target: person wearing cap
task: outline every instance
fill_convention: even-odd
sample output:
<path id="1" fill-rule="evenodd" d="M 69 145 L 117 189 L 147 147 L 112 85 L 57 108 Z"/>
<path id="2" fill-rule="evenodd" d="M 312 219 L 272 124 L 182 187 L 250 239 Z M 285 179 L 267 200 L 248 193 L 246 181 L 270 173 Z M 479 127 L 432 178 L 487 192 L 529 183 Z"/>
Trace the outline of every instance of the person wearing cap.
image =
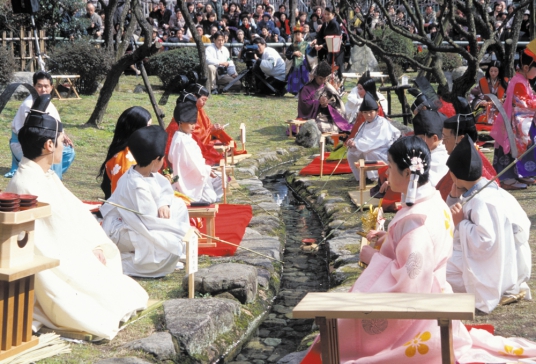
<path id="1" fill-rule="evenodd" d="M 262 15 L 262 19 L 257 23 L 256 24 L 257 30 L 257 34 L 261 36 L 261 30 L 264 26 L 265 27 L 267 28 L 270 34 L 276 34 L 280 35 L 279 29 L 275 26 L 274 22 L 271 19 L 271 14 L 268 12 L 264 12 Z"/>
<path id="2" fill-rule="evenodd" d="M 514 197 L 493 182 L 487 186 L 488 180 L 482 177 L 482 161 L 470 136 L 465 136 L 453 150 L 447 162 L 450 174 L 457 188 L 463 191 L 460 202 L 450 207 L 455 228 L 454 235 L 453 253 L 447 264 L 447 279 L 455 293 L 470 293 L 475 295 L 475 307 L 485 313 L 491 313 L 497 305 L 510 303 L 522 298 L 531 300 L 531 292 L 526 282 L 531 278 L 531 254 L 528 242 L 531 224 L 525 212 Z"/>
<path id="3" fill-rule="evenodd" d="M 443 124 L 446 117 L 442 114 L 436 111 L 428 110 L 422 110 L 413 118 L 414 134 L 424 140 L 431 152 L 431 158 L 429 176 L 429 182 L 434 188 L 440 180 L 448 173 L 448 169 L 446 162 L 449 156 L 445 147 L 442 141 L 442 136 Z"/>
<path id="4" fill-rule="evenodd" d="M 34 241 L 36 254 L 60 260 L 61 265 L 35 274 L 35 283 L 34 330 L 38 331 L 43 325 L 49 328 L 89 333 L 98 338 L 111 340 L 118 334 L 120 322 L 127 322 L 130 317 L 147 306 L 148 296 L 144 289 L 136 282 L 122 273 L 120 253 L 116 246 L 107 236 L 104 231 L 85 205 L 66 188 L 51 168 L 56 161 L 62 158 L 64 137 L 61 122 L 48 114 L 42 113 L 37 105 L 46 105 L 51 95 L 40 95 L 19 133 L 19 139 L 24 155 L 17 171 L 5 190 L 13 193 L 36 195 L 39 201 L 50 204 L 52 215 L 35 220 L 35 233 L 39 238 Z"/>
<path id="5" fill-rule="evenodd" d="M 513 161 L 512 148 L 516 149 L 517 155 L 522 155 L 534 142 L 535 136 L 533 118 L 536 108 L 536 94 L 532 89 L 529 82 L 536 77 L 536 39 L 529 43 L 520 56 L 520 69 L 509 82 L 504 103 L 504 110 L 508 116 L 513 115 L 512 120 L 508 120 L 512 125 L 513 133 L 510 137 L 514 139 L 515 143 L 510 143 L 509 135 L 505 126 L 505 122 L 501 114 L 497 115 L 490 134 L 495 139 L 495 145 L 493 165 L 499 173 Z M 509 190 L 525 188 L 535 183 L 536 169 L 536 160 L 534 153 L 530 153 L 524 159 L 516 163 L 515 167 L 505 172 L 500 178 L 502 188 Z"/>
<path id="6" fill-rule="evenodd" d="M 341 45 L 340 51 L 336 55 L 328 52 L 328 48 L 326 42 L 326 36 L 341 36 L 342 34 L 340 26 L 335 18 L 335 14 L 331 7 L 325 7 L 323 14 L 323 23 L 317 32 L 316 39 L 310 44 L 315 46 L 315 48 L 318 53 L 319 61 L 326 59 L 329 64 L 334 64 L 338 66 L 337 73 L 340 81 L 342 78 L 342 73 L 344 69 L 344 45 Z M 335 56 L 335 60 L 331 59 Z"/>
<path id="7" fill-rule="evenodd" d="M 376 90 L 376 84 L 373 78 L 369 77 L 371 73 L 367 72 L 361 76 L 357 83 L 356 87 L 354 87 L 348 95 L 347 101 L 345 105 L 346 115 L 347 120 L 359 126 L 357 120 L 360 106 L 363 100 L 364 95 L 368 92 L 373 95 L 380 105 L 378 112 L 380 116 L 385 116 L 383 111 L 388 109 L 388 104 L 383 94 L 382 94 Z M 356 128 L 354 132 L 358 132 Z"/>
<path id="8" fill-rule="evenodd" d="M 141 213 L 141 215 L 117 207 L 110 204 L 104 204 L 99 208 L 103 218 L 102 228 L 120 250 L 124 275 L 155 278 L 164 276 L 174 271 L 180 258 L 185 252 L 185 244 L 183 240 L 190 227 L 187 208 L 183 200 L 174 196 L 174 190 L 168 179 L 158 172 L 163 163 L 166 143 L 168 135 L 160 126 L 154 125 L 136 130 L 128 140 L 128 147 L 137 162 L 119 180 L 118 184 L 109 201 Z"/>
<path id="9" fill-rule="evenodd" d="M 486 71 L 485 76 L 478 81 L 478 85 L 471 90 L 471 95 L 473 109 L 477 112 L 476 119 L 477 121 L 476 126 L 478 131 L 491 131 L 493 123 L 499 112 L 486 95 L 491 94 L 497 96 L 498 100 L 502 102 L 506 95 L 506 91 L 508 83 L 508 79 L 503 76 L 502 68 L 500 62 L 495 60 L 490 62 Z"/>
<path id="10" fill-rule="evenodd" d="M 266 82 L 272 86 L 277 96 L 283 96 L 286 92 L 286 70 L 285 63 L 278 52 L 274 49 L 266 45 L 266 41 L 262 38 L 255 38 L 252 44 L 256 44 L 258 48 L 254 56 L 256 62 L 253 68 L 253 72 L 255 72 L 257 77 L 264 78 Z M 262 94 L 273 94 L 274 92 L 266 86 L 263 82 L 256 80 L 257 91 Z"/>
<path id="11" fill-rule="evenodd" d="M 217 31 L 211 37 L 213 43 L 207 46 L 205 49 L 206 62 L 208 66 L 208 85 L 212 94 L 218 94 L 218 86 L 222 87 L 230 83 L 237 75 L 234 63 L 231 59 L 229 51 L 225 46 L 224 48 L 225 37 L 221 32 Z M 221 73 L 220 70 L 224 70 Z"/>
<path id="12" fill-rule="evenodd" d="M 293 30 L 293 35 L 294 37 L 293 42 L 287 49 L 285 55 L 287 60 L 292 60 L 292 65 L 287 77 L 287 92 L 297 95 L 302 88 L 309 80 L 309 72 L 307 67 L 306 52 L 308 44 L 303 38 L 303 28 L 299 26 L 295 26 Z"/>
<path id="13" fill-rule="evenodd" d="M 429 101 L 427 97 L 418 89 L 414 88 L 410 88 L 408 91 L 411 95 L 415 97 L 415 99 L 413 103 L 412 103 L 410 107 L 411 111 L 414 116 L 418 114 L 420 110 L 433 110 L 435 109 Z"/>
<path id="14" fill-rule="evenodd" d="M 21 146 L 18 140 L 18 135 L 19 131 L 23 126 L 25 121 L 34 101 L 30 94 L 23 102 L 19 108 L 11 124 L 11 129 L 12 133 L 10 141 L 10 147 L 12 154 L 12 166 L 10 171 L 3 176 L 9 179 L 14 175 L 23 156 Z M 67 171 L 74 160 L 75 154 L 73 143 L 68 136 L 64 132 L 64 145 L 62 159 L 56 160 L 52 168 L 61 180 L 63 175 Z M 53 88 L 53 83 L 51 75 L 44 71 L 36 71 L 33 76 L 33 85 L 39 96 L 52 93 Z M 54 105 L 50 102 L 45 110 L 49 115 L 61 122 L 59 114 Z"/>
<path id="15" fill-rule="evenodd" d="M 400 137 L 401 133 L 388 120 L 383 117 L 378 115 L 378 103 L 371 94 L 367 92 L 360 107 L 360 112 L 363 114 L 365 121 L 357 132 L 354 138 L 347 140 L 345 144 L 348 148 L 347 159 L 356 180 L 360 181 L 360 174 L 358 169 L 354 164 L 361 159 L 387 162 L 387 151 L 394 141 Z M 367 171 L 367 178 L 372 181 L 378 181 L 378 171 Z"/>
<path id="16" fill-rule="evenodd" d="M 193 94 L 184 92 L 179 97 L 174 112 L 174 119 L 178 124 L 178 130 L 174 135 L 169 150 L 168 159 L 171 163 L 174 177 L 179 179 L 173 185 L 176 190 L 191 198 L 194 202 L 208 203 L 212 204 L 218 201 L 223 195 L 223 190 L 221 177 L 212 170 L 211 166 L 207 165 L 202 153 L 201 149 L 195 140 L 193 139 L 192 134 L 195 129 L 198 118 L 197 98 Z"/>
<path id="17" fill-rule="evenodd" d="M 478 136 L 475 124 L 476 122 L 470 105 L 466 99 L 462 97 L 458 97 L 458 114 L 446 119 L 443 123 L 443 143 L 449 155 L 450 155 L 458 143 L 467 136 L 470 136 L 472 140 L 477 140 Z M 454 184 L 450 174 L 446 174 L 437 184 L 436 187 L 440 192 L 443 198 L 447 203 L 450 206 L 457 202 L 461 194 Z M 481 158 L 483 167 L 482 172 L 484 178 L 491 179 L 495 178 L 496 172 L 491 164 L 483 153 L 478 151 Z"/>

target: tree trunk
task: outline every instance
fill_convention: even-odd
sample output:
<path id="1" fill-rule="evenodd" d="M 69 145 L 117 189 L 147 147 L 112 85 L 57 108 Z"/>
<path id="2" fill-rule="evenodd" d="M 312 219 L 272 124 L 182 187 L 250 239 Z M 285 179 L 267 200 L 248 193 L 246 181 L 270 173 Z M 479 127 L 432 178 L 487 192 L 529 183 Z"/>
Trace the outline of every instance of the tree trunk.
<path id="1" fill-rule="evenodd" d="M 289 9 L 290 13 L 289 14 L 290 19 L 290 23 L 291 31 L 294 27 L 296 22 L 295 10 L 294 10 L 297 6 L 297 0 L 289 0 Z"/>
<path id="2" fill-rule="evenodd" d="M 142 60 L 150 55 L 152 38 L 152 29 L 142 14 L 141 8 L 139 0 L 133 0 L 132 9 L 136 19 L 142 28 L 142 33 L 145 37 L 144 44 L 137 49 L 132 53 L 124 56 L 113 65 L 107 76 L 103 86 L 100 91 L 98 99 L 92 114 L 85 125 L 98 127 L 102 120 L 106 112 L 109 101 L 118 82 L 124 70 L 131 65 Z"/>
<path id="3" fill-rule="evenodd" d="M 187 9 L 186 3 L 182 0 L 177 0 L 177 6 L 179 7 L 185 21 L 185 25 L 187 26 L 191 33 L 194 38 L 197 47 L 200 64 L 201 73 L 199 78 L 206 78 L 207 71 L 206 70 L 206 66 L 205 47 L 200 36 L 198 35 Z"/>
<path id="4" fill-rule="evenodd" d="M 109 54 L 114 53 L 113 40 L 114 42 L 113 36 L 114 32 L 113 23 L 113 16 L 117 7 L 118 0 L 109 0 L 108 5 L 105 5 L 103 1 L 100 2 L 103 8 L 105 13 L 104 26 L 104 33 L 102 34 L 102 38 L 104 41 L 104 46 Z"/>
<path id="5" fill-rule="evenodd" d="M 516 53 L 522 19 L 525 7 L 523 7 L 521 11 L 517 11 L 512 25 L 512 32 L 511 39 L 506 40 L 504 48 L 505 50 L 505 57 L 503 66 L 504 76 L 510 78 L 514 76 L 515 72 L 514 61 L 515 63 L 515 55 Z"/>

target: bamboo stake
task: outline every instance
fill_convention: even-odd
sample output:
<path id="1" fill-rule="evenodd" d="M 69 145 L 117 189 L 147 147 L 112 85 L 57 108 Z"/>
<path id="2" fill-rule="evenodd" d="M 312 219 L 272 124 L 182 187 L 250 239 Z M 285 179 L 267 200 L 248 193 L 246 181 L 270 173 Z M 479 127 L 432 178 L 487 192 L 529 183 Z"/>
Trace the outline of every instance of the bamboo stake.
<path id="1" fill-rule="evenodd" d="M 264 257 L 278 262 L 282 264 L 284 264 L 284 262 L 275 258 L 269 256 L 255 251 L 227 241 L 199 232 L 196 232 L 199 236 L 208 238 L 227 244 L 243 249 L 250 252 Z"/>

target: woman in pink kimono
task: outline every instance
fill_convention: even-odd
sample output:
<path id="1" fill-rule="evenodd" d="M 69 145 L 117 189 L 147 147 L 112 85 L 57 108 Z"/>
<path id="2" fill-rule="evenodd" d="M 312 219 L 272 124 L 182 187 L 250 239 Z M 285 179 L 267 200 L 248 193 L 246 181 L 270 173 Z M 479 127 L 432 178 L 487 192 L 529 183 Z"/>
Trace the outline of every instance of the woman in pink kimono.
<path id="1" fill-rule="evenodd" d="M 369 240 L 378 239 L 375 247 L 365 246 L 361 253 L 361 261 L 369 264 L 349 292 L 453 293 L 446 279 L 446 264 L 452 252 L 453 232 L 453 223 L 449 209 L 438 192 L 428 183 L 430 160 L 430 153 L 425 143 L 416 136 L 400 138 L 390 147 L 388 157 L 388 180 L 393 191 L 402 193 L 403 208 L 398 212 L 389 225 L 388 232 L 371 231 L 368 236 Z M 344 364 L 357 363 L 416 363 L 420 364 L 441 363 L 441 347 L 439 327 L 436 320 L 362 320 L 340 319 L 338 323 L 340 360 Z M 536 344 L 522 339 L 506 339 L 493 336 L 483 330 L 473 329 L 470 334 L 459 321 L 453 321 L 453 329 L 455 354 L 459 363 L 484 362 L 505 362 L 504 357 L 536 354 Z M 318 338 L 301 363 L 321 363 Z"/>

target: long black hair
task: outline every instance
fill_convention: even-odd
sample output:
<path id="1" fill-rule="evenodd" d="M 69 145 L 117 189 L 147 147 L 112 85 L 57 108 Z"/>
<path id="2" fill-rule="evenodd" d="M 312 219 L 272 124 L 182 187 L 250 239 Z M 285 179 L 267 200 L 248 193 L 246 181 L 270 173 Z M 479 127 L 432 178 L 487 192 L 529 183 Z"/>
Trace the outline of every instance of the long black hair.
<path id="1" fill-rule="evenodd" d="M 428 182 L 429 178 L 429 174 L 431 157 L 431 153 L 425 142 L 420 138 L 416 136 L 406 136 L 398 139 L 392 144 L 388 151 L 392 161 L 396 164 L 397 168 L 401 172 L 410 167 L 410 159 L 413 157 L 417 157 L 421 158 L 424 166 L 423 174 L 420 175 L 419 180 L 419 186 L 420 186 Z"/>
<path id="2" fill-rule="evenodd" d="M 117 122 L 112 141 L 108 149 L 107 155 L 99 170 L 98 178 L 103 176 L 103 182 L 101 183 L 101 187 L 105 193 L 105 197 L 108 198 L 111 194 L 111 183 L 105 171 L 106 163 L 116 154 L 126 148 L 129 137 L 137 130 L 143 127 L 146 127 L 148 122 L 151 118 L 151 113 L 142 107 L 134 106 L 124 111 L 119 118 Z"/>
<path id="3" fill-rule="evenodd" d="M 490 70 L 493 67 L 497 68 L 499 72 L 497 77 L 499 81 L 500 86 L 502 86 L 506 91 L 507 87 L 507 83 L 506 83 L 502 67 L 500 62 L 495 60 L 490 63 L 485 73 L 485 78 L 491 81 Z"/>
<path id="4" fill-rule="evenodd" d="M 376 101 L 380 101 L 377 95 L 376 85 L 374 79 L 370 77 L 370 73 L 368 70 L 359 80 L 357 84 L 361 84 L 365 91 L 370 93 Z"/>

